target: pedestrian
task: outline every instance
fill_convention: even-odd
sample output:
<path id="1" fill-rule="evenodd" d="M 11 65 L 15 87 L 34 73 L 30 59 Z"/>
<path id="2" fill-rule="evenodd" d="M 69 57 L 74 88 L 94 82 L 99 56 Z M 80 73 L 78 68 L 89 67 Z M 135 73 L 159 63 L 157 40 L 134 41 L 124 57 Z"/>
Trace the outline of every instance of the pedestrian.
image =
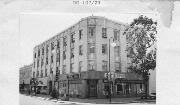
<path id="1" fill-rule="evenodd" d="M 30 89 L 30 87 L 28 90 L 29 96 L 31 92 Z"/>

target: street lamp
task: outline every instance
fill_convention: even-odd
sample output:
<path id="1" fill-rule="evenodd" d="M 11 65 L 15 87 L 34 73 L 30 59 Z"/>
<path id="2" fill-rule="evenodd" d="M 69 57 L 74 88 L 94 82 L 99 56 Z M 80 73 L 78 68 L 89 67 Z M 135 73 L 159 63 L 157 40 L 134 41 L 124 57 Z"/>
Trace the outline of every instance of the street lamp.
<path id="1" fill-rule="evenodd" d="M 113 37 L 110 37 L 109 40 L 109 101 L 111 104 L 111 76 L 110 63 L 110 47 L 111 46 L 113 47 L 117 46 L 116 45 L 116 43 L 114 43 L 114 41 Z M 111 45 L 110 45 L 110 43 L 111 39 L 113 39 L 113 43 L 111 43 Z"/>

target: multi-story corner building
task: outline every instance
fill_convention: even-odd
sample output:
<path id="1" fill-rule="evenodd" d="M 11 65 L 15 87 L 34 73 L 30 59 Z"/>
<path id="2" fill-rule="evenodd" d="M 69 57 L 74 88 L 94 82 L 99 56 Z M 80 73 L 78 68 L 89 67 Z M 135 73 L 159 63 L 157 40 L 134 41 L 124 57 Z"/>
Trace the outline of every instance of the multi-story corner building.
<path id="1" fill-rule="evenodd" d="M 94 16 L 89 16 L 91 17 L 84 18 L 69 28 L 54 36 L 48 40 L 34 47 L 33 58 L 33 69 L 32 76 L 40 81 L 38 86 L 41 90 L 45 90 L 49 94 L 53 88 L 58 89 L 60 94 L 68 93 L 72 96 L 78 96 L 83 98 L 92 97 L 99 97 L 97 98 L 105 97 L 104 90 L 109 90 L 109 85 L 105 79 L 105 73 L 110 72 L 117 74 L 111 78 L 113 82 L 111 90 L 113 97 L 118 97 L 135 95 L 139 93 L 139 90 L 143 90 L 142 80 L 137 75 L 128 72 L 127 67 L 126 41 L 126 36 L 122 34 L 128 25 L 122 23 L 116 22 L 106 18 L 102 17 Z M 117 43 L 115 44 L 112 47 L 112 43 Z"/>
<path id="2" fill-rule="evenodd" d="M 29 64 L 31 65 L 26 65 L 20 68 L 19 73 L 19 81 L 20 89 L 29 89 L 30 87 L 30 80 L 32 77 L 31 76 L 32 72 L 32 68 L 33 64 Z"/>

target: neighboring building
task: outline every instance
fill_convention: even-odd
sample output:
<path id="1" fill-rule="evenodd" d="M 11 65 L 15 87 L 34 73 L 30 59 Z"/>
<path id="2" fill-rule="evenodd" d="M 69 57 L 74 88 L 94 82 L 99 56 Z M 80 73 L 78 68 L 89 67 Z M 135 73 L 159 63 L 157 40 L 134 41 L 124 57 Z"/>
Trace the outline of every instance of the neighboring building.
<path id="1" fill-rule="evenodd" d="M 29 64 L 31 65 L 25 65 L 25 66 L 20 68 L 19 73 L 19 83 L 20 87 L 19 85 L 20 89 L 22 89 L 26 90 L 30 88 L 30 81 L 32 72 L 32 68 L 33 64 Z"/>
<path id="2" fill-rule="evenodd" d="M 38 87 L 42 90 L 49 94 L 52 90 L 54 88 L 58 89 L 60 94 L 68 93 L 68 86 L 69 88 L 69 93 L 73 96 L 77 96 L 82 98 L 93 97 L 101 98 L 105 97 L 103 90 L 108 90 L 109 86 L 105 79 L 105 75 L 109 70 L 114 73 L 116 72 L 115 78 L 112 78 L 113 82 L 112 90 L 113 94 L 112 96 L 114 97 L 133 96 L 138 94 L 140 90 L 143 90 L 142 79 L 138 76 L 132 73 L 129 73 L 127 69 L 127 64 L 126 43 L 126 37 L 123 33 L 127 25 L 110 20 L 103 17 L 93 16 L 89 16 L 91 17 L 84 18 L 74 25 L 41 44 L 34 47 L 33 58 L 33 70 L 32 74 L 33 78 L 37 78 L 39 82 Z M 116 46 L 112 48 L 111 44 L 114 40 Z M 110 68 L 109 65 L 109 52 L 110 54 Z M 110 40 L 109 44 L 109 37 L 114 37 Z M 68 74 L 69 78 L 66 78 Z M 108 47 L 110 43 L 110 48 Z"/>

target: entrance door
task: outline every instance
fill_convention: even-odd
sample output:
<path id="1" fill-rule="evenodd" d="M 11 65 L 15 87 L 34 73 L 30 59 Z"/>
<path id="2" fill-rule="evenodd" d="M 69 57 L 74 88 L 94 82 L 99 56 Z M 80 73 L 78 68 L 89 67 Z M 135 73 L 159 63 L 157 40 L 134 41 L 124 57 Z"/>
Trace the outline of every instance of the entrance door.
<path id="1" fill-rule="evenodd" d="M 52 81 L 49 81 L 49 95 L 51 93 L 52 89 Z"/>
<path id="2" fill-rule="evenodd" d="M 97 97 L 97 80 L 88 80 L 88 91 L 89 97 Z"/>

